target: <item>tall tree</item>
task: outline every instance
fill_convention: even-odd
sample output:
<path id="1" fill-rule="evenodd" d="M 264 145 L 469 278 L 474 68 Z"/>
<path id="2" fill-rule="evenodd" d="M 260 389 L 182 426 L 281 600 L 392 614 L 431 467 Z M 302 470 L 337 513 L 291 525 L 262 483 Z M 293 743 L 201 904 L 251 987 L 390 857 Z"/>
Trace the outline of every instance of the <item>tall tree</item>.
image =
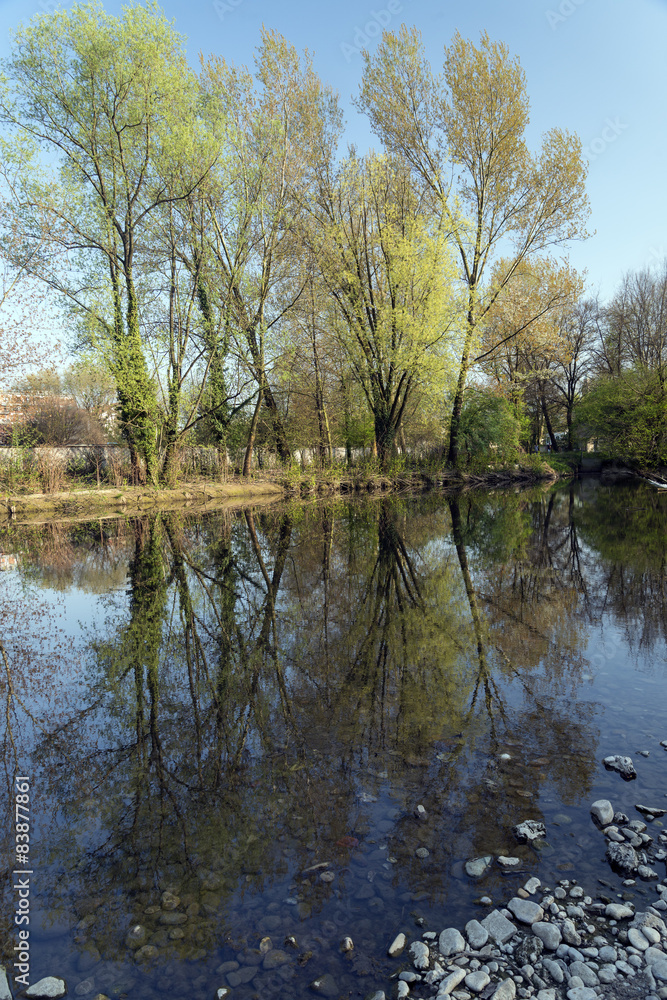
<path id="1" fill-rule="evenodd" d="M 664 262 L 661 269 L 657 271 L 648 268 L 634 273 L 626 274 L 605 312 L 605 355 L 610 358 L 607 366 L 611 370 L 634 365 L 658 372 L 667 366 L 667 262 Z"/>
<path id="2" fill-rule="evenodd" d="M 453 322 L 451 291 L 453 269 L 437 211 L 433 213 L 428 192 L 413 183 L 409 174 L 397 161 L 372 155 L 361 161 L 353 153 L 343 165 L 337 178 L 319 194 L 312 248 L 339 314 L 338 335 L 356 380 L 361 385 L 374 421 L 376 446 L 382 468 L 388 464 L 408 401 L 417 387 L 442 383 L 449 367 Z"/>
<path id="3" fill-rule="evenodd" d="M 93 313 L 96 308 L 81 290 L 83 268 L 103 266 L 106 272 L 109 313 L 96 317 L 108 337 L 110 364 L 118 387 L 119 413 L 137 479 L 146 474 L 153 483 L 158 475 L 156 390 L 142 345 L 140 326 L 140 292 L 136 279 L 141 242 L 152 213 L 167 201 L 185 197 L 209 170 L 216 153 L 200 126 L 198 81 L 187 65 L 183 40 L 155 4 L 124 8 L 121 19 L 106 14 L 97 1 L 38 16 L 15 34 L 12 56 L 3 64 L 8 84 L 0 100 L 0 119 L 60 163 L 60 183 L 55 187 L 51 177 L 32 186 L 31 205 L 51 215 L 59 244 L 80 258 L 67 281 L 45 275 L 80 308 Z"/>
<path id="4" fill-rule="evenodd" d="M 298 221 L 303 213 L 317 163 L 331 161 L 342 123 L 336 95 L 318 79 L 308 55 L 300 57 L 295 48 L 276 32 L 264 31 L 256 57 L 256 79 L 244 67 L 234 67 L 219 57 L 213 57 L 202 67 L 202 78 L 211 113 L 217 108 L 227 124 L 226 155 L 212 177 L 203 224 L 207 230 L 211 288 L 228 320 L 228 329 L 257 386 L 258 395 L 268 413 L 280 459 L 290 458 L 290 449 L 271 374 L 273 359 L 271 332 L 298 299 L 301 289 L 294 281 L 299 269 Z"/>
<path id="5" fill-rule="evenodd" d="M 545 133 L 539 153 L 531 155 L 524 140 L 530 113 L 525 77 L 517 59 L 512 59 L 506 46 L 482 34 L 479 47 L 457 34 L 445 51 L 443 77 L 436 77 L 425 57 L 419 31 L 403 26 L 398 34 L 385 32 L 374 54 L 365 53 L 365 67 L 358 105 L 369 117 L 371 126 L 392 153 L 402 156 L 440 200 L 461 265 L 461 275 L 467 294 L 465 332 L 451 417 L 448 460 L 455 465 L 459 452 L 459 423 L 478 325 L 510 284 L 523 260 L 586 234 L 584 226 L 589 211 L 585 190 L 586 166 L 582 160 L 580 139 L 557 127 Z M 506 264 L 493 286 L 486 290 L 483 281 L 486 270 L 501 251 Z"/>
<path id="6" fill-rule="evenodd" d="M 580 378 L 581 352 L 578 357 L 578 366 L 571 367 L 572 351 L 575 342 L 574 317 L 578 298 L 583 289 L 583 280 L 571 266 L 548 259 L 536 259 L 523 261 L 505 295 L 498 298 L 480 326 L 481 340 L 480 352 L 475 359 L 486 373 L 490 374 L 514 404 L 516 413 L 519 417 L 523 405 L 532 405 L 534 430 L 532 444 L 538 443 L 544 421 L 554 451 L 560 450 L 554 426 L 555 413 L 572 395 Z M 492 273 L 504 274 L 506 265 L 502 258 Z M 556 373 L 564 382 L 564 393 L 560 391 L 554 380 Z"/>
<path id="7" fill-rule="evenodd" d="M 597 302 L 592 298 L 576 302 L 573 307 L 562 311 L 560 321 L 560 335 L 566 349 L 556 357 L 551 381 L 560 397 L 561 403 L 564 407 L 567 432 L 567 447 L 570 451 L 574 450 L 574 411 L 577 401 L 581 398 L 582 390 L 593 370 L 594 362 L 594 348 L 598 310 Z"/>

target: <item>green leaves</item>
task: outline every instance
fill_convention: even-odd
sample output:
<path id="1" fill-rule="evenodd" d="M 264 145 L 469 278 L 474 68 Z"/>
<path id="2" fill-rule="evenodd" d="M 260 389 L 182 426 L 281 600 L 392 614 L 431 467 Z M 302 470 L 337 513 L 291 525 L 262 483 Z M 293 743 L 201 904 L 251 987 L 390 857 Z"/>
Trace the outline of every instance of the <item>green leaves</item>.
<path id="1" fill-rule="evenodd" d="M 638 367 L 622 372 L 616 377 L 601 377 L 579 403 L 575 411 L 575 422 L 580 434 L 598 438 L 602 448 L 635 463 L 640 467 L 653 468 L 667 463 L 667 397 L 662 373 Z"/>

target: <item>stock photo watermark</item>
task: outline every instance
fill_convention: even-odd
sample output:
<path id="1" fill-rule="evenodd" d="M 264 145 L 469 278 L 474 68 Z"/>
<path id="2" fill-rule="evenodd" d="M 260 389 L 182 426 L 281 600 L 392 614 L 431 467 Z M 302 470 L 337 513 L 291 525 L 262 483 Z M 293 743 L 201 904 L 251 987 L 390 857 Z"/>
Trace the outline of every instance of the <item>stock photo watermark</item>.
<path id="1" fill-rule="evenodd" d="M 629 126 L 618 117 L 612 118 L 607 118 L 604 127 L 599 136 L 595 137 L 588 145 L 583 147 L 582 151 L 585 158 L 592 162 L 599 158 L 618 138 Z"/>
<path id="2" fill-rule="evenodd" d="M 649 253 L 648 264 L 650 266 L 656 263 L 661 265 L 667 262 L 667 246 L 663 244 L 660 245 L 650 246 L 648 252 Z"/>
<path id="3" fill-rule="evenodd" d="M 385 7 L 378 10 L 371 10 L 369 19 L 361 26 L 355 24 L 353 37 L 351 42 L 343 42 L 339 47 L 348 64 L 354 56 L 361 55 L 362 51 L 370 45 L 374 39 L 378 38 L 396 15 L 403 12 L 403 4 L 398 0 L 389 0 Z"/>
<path id="4" fill-rule="evenodd" d="M 223 21 L 226 15 L 234 12 L 234 10 L 241 6 L 244 0 L 213 0 L 213 7 L 219 19 Z"/>
<path id="5" fill-rule="evenodd" d="M 587 0 L 563 0 L 556 10 L 550 9 L 544 13 L 550 26 L 553 31 L 560 24 L 564 22 L 574 14 Z"/>
<path id="6" fill-rule="evenodd" d="M 29 925 L 30 921 L 30 877 L 33 873 L 30 860 L 30 779 L 26 776 L 15 776 L 14 820 L 15 848 L 13 879 L 13 888 L 16 894 L 16 904 L 14 923 L 17 928 L 17 942 L 14 946 L 15 957 L 14 966 L 15 970 L 14 979 L 24 987 L 29 987 L 30 959 Z"/>

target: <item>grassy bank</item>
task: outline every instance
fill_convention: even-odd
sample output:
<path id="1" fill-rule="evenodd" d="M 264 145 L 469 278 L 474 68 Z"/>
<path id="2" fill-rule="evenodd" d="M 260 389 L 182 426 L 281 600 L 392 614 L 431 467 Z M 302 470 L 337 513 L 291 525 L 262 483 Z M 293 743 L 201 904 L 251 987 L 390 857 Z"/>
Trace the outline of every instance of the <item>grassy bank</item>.
<path id="1" fill-rule="evenodd" d="M 501 488 L 553 481 L 562 476 L 547 464 L 530 459 L 530 463 L 505 469 L 488 468 L 471 472 L 446 470 L 430 467 L 395 470 L 382 474 L 372 467 L 365 467 L 302 471 L 294 469 L 263 474 L 250 478 L 232 478 L 225 482 L 202 480 L 181 483 L 171 488 L 160 488 L 133 486 L 95 488 L 86 483 L 68 482 L 67 488 L 48 492 L 33 492 L 28 485 L 3 493 L 0 517 L 36 523 L 54 518 L 138 516 L 160 509 L 187 509 L 203 511 L 290 499 L 323 496 L 416 493 L 437 489 Z"/>
<path id="2" fill-rule="evenodd" d="M 268 502 L 284 499 L 285 490 L 276 482 L 251 480 L 249 481 L 222 483 L 206 481 L 184 484 L 171 488 L 132 487 L 95 489 L 73 486 L 69 489 L 50 493 L 17 493 L 3 496 L 4 517 L 34 523 L 54 518 L 86 519 L 93 515 L 101 517 L 136 517 L 156 510 L 191 509 L 202 511 L 242 506 L 259 501 Z"/>

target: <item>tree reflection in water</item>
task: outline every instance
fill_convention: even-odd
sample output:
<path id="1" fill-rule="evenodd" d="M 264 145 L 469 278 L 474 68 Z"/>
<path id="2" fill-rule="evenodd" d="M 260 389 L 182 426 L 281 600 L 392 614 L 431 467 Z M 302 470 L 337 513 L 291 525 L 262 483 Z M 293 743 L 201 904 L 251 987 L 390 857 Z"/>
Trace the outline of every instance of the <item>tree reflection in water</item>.
<path id="1" fill-rule="evenodd" d="M 21 577 L 32 595 L 73 588 L 103 594 L 102 575 L 107 572 L 106 628 L 82 631 L 74 656 L 78 683 L 55 726 L 46 704 L 29 698 L 41 669 L 27 625 L 3 641 L 8 653 L 6 772 L 28 768 L 38 786 L 40 881 L 36 923 L 80 923 L 69 960 L 43 942 L 36 960 L 48 972 L 92 965 L 102 985 L 113 961 L 122 962 L 148 999 L 166 977 L 174 995 L 209 996 L 217 965 L 272 930 L 276 948 L 289 932 L 314 956 L 308 970 L 288 962 L 280 979 L 297 985 L 330 967 L 338 978 L 371 975 L 390 934 L 414 907 L 437 924 L 457 911 L 470 916 L 476 886 L 462 877 L 462 862 L 473 855 L 516 853 L 531 870 L 548 871 L 550 860 L 512 842 L 510 827 L 525 817 L 548 820 L 562 806 L 586 800 L 597 764 L 597 704 L 582 693 L 589 634 L 604 614 L 613 614 L 644 649 L 664 638 L 664 497 L 626 488 L 600 491 L 594 506 L 576 485 L 537 495 L 480 495 L 246 511 L 191 520 L 167 512 L 125 524 L 53 525 L 47 530 L 15 529 L 8 541 L 22 554 Z M 125 942 L 131 923 L 143 924 L 160 960 L 137 967 Z M 337 933 L 354 929 L 360 945 L 346 961 L 336 955 Z M 174 891 L 183 922 L 164 922 L 160 893 Z M 326 883 L 310 866 L 327 862 L 334 879 Z M 252 988 L 268 983 L 276 973 L 259 970 Z M 427 824 L 413 818 L 418 802 L 428 810 Z M 503 880 L 498 872 L 483 884 L 492 893 Z M 27 709 L 43 728 L 19 723 Z M 426 862 L 414 854 L 419 846 L 430 851 Z"/>

